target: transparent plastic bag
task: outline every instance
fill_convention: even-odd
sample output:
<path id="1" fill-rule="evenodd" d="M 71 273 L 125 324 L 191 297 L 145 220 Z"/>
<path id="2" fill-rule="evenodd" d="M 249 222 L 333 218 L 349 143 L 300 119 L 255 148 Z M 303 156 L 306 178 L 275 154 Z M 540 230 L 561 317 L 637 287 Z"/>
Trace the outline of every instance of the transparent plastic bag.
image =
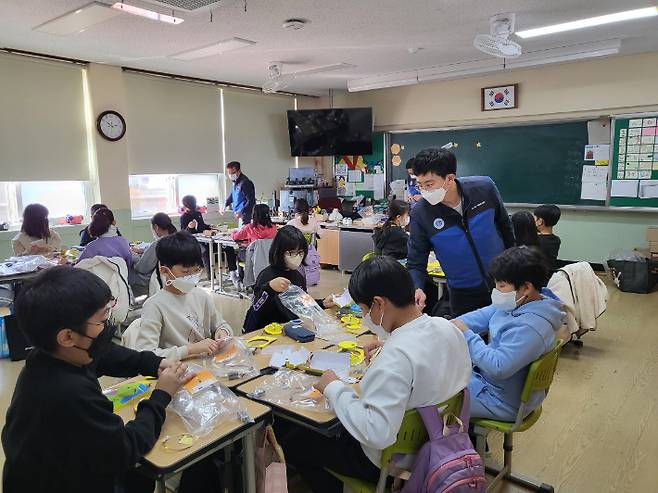
<path id="1" fill-rule="evenodd" d="M 17 274 L 35 272 L 41 265 L 54 265 L 56 264 L 41 255 L 26 255 L 28 256 L 12 257 L 0 264 L 0 276 L 16 275 Z"/>
<path id="2" fill-rule="evenodd" d="M 253 422 L 253 420 L 232 391 L 222 385 L 215 379 L 208 379 L 198 384 L 194 390 L 188 385 L 183 386 L 174 396 L 171 404 L 173 411 L 181 417 L 188 432 L 198 437 L 206 435 L 222 422 L 237 419 L 243 422 Z M 188 367 L 188 372 L 205 376 L 208 370 L 195 364 Z"/>
<path id="3" fill-rule="evenodd" d="M 211 369 L 212 373 L 219 378 L 238 379 L 258 376 L 260 372 L 257 368 L 253 354 L 243 341 L 238 338 L 231 337 L 226 340 L 226 344 L 218 353 L 211 357 L 207 358 L 207 362 L 206 366 Z"/>
<path id="4" fill-rule="evenodd" d="M 317 337 L 327 340 L 337 340 L 340 336 L 344 335 L 339 323 L 336 319 L 328 315 L 317 303 L 312 297 L 298 286 L 291 284 L 287 290 L 278 295 L 283 305 L 301 319 L 304 325 L 314 331 Z"/>
<path id="5" fill-rule="evenodd" d="M 310 411 L 321 412 L 326 412 L 331 410 L 328 402 L 324 396 L 312 386 L 320 379 L 317 377 L 297 371 L 286 369 L 281 369 L 274 375 L 272 380 L 262 385 L 251 393 L 252 397 L 261 399 L 276 405 L 282 405 L 291 406 Z"/>

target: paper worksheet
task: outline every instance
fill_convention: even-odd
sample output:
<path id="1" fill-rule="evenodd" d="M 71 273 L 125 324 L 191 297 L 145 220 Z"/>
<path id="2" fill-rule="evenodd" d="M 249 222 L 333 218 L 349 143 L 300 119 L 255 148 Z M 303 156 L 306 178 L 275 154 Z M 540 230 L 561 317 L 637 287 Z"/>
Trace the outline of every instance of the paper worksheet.
<path id="1" fill-rule="evenodd" d="M 658 198 L 658 180 L 645 180 L 640 182 L 639 189 L 639 198 L 645 199 L 654 198 Z"/>
<path id="2" fill-rule="evenodd" d="M 350 356 L 349 352 L 315 351 L 312 356 L 310 363 L 311 368 L 323 371 L 332 370 L 338 374 L 346 371 L 349 372 L 350 364 Z"/>
<path id="3" fill-rule="evenodd" d="M 385 175 L 382 173 L 374 175 L 374 199 L 379 200 L 384 198 L 385 186 Z"/>
<path id="4" fill-rule="evenodd" d="M 587 165 L 583 166 L 581 191 L 581 199 L 592 200 L 605 200 L 607 195 L 607 184 L 608 166 L 595 166 Z"/>
<path id="5" fill-rule="evenodd" d="M 611 188 L 611 197 L 630 197 L 634 198 L 638 196 L 638 188 L 639 180 L 613 180 Z"/>
<path id="6" fill-rule="evenodd" d="M 304 348 L 300 348 L 295 350 L 293 346 L 280 346 L 283 349 L 273 352 L 270 361 L 270 366 L 279 368 L 284 367 L 287 362 L 294 366 L 300 365 L 306 363 L 310 355 L 309 351 Z"/>

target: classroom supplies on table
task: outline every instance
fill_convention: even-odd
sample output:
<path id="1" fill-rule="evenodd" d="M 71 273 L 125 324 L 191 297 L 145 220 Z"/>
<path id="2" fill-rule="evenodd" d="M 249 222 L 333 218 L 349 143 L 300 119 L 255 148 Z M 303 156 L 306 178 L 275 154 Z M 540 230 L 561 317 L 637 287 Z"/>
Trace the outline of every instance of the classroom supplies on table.
<path id="1" fill-rule="evenodd" d="M 365 351 L 354 341 L 342 341 L 338 343 L 338 347 L 340 351 L 344 351 L 349 352 L 350 356 L 350 363 L 353 367 L 363 363 L 365 359 Z"/>
<path id="2" fill-rule="evenodd" d="M 298 342 L 304 343 L 313 341 L 315 338 L 315 334 L 304 327 L 302 321 L 298 319 L 289 322 L 285 324 L 283 329 L 285 334 L 292 339 Z"/>
<path id="3" fill-rule="evenodd" d="M 283 332 L 283 324 L 281 324 L 277 322 L 273 322 L 265 326 L 263 330 L 266 334 L 273 335 L 281 335 Z"/>
<path id="4" fill-rule="evenodd" d="M 278 405 L 283 405 L 297 407 L 310 411 L 325 412 L 331 410 L 325 397 L 314 388 L 319 378 L 299 371 L 288 369 L 281 369 L 270 379 L 253 392 L 251 396 Z"/>
<path id="5" fill-rule="evenodd" d="M 162 445 L 166 450 L 173 451 L 179 451 L 187 449 L 191 447 L 195 442 L 199 438 L 189 433 L 182 433 L 177 435 L 169 436 L 165 436 L 161 441 Z"/>
<path id="6" fill-rule="evenodd" d="M 214 375 L 219 378 L 227 378 L 230 380 L 255 376 L 259 374 L 253 354 L 249 346 L 240 339 L 231 337 L 227 339 L 224 346 L 211 359 L 211 370 Z"/>
<path id="7" fill-rule="evenodd" d="M 0 264 L 0 276 L 7 276 L 34 272 L 42 267 L 54 266 L 57 263 L 48 259 L 42 255 L 24 255 L 26 256 L 11 257 Z"/>
<path id="8" fill-rule="evenodd" d="M 361 322 L 361 318 L 351 313 L 347 314 L 348 315 L 343 315 L 340 319 L 344 329 L 348 332 L 359 334 L 362 330 Z"/>
<path id="9" fill-rule="evenodd" d="M 250 348 L 261 349 L 276 341 L 278 337 L 265 335 L 261 335 L 252 337 L 246 341 L 246 345 Z"/>
<path id="10" fill-rule="evenodd" d="M 171 405 L 174 412 L 180 416 L 188 432 L 198 437 L 204 436 L 223 421 L 234 419 L 242 419 L 247 412 L 233 393 L 227 388 L 219 383 L 216 378 L 209 370 L 197 365 L 188 365 L 188 372 L 196 373 L 194 378 L 186 384 L 174 395 Z"/>
<path id="11" fill-rule="evenodd" d="M 307 363 L 310 356 L 310 352 L 304 348 L 300 348 L 298 349 L 290 345 L 281 345 L 264 349 L 262 354 L 271 354 L 270 366 L 279 368 L 284 367 L 288 364 L 295 366 L 301 365 Z"/>
<path id="12" fill-rule="evenodd" d="M 131 382 L 125 382 L 108 388 L 103 391 L 103 393 L 112 403 L 114 412 L 136 401 L 149 396 L 152 391 L 152 386 L 155 382 L 155 379 L 151 377 L 147 377 L 142 380 Z"/>

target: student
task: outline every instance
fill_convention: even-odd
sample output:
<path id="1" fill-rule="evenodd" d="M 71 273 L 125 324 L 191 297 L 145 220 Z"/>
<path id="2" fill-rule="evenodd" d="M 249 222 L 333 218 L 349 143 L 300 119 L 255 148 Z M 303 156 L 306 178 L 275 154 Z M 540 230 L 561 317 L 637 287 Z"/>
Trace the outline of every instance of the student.
<path id="1" fill-rule="evenodd" d="M 227 263 L 231 279 L 235 286 L 239 288 L 240 277 L 238 271 L 237 259 L 245 261 L 246 248 L 255 241 L 261 239 L 270 239 L 275 237 L 277 229 L 271 220 L 269 207 L 265 204 L 257 204 L 254 208 L 251 222 L 238 230 L 231 233 L 231 238 L 237 242 L 240 242 L 240 249 L 237 253 L 233 247 L 222 247 L 226 255 Z"/>
<path id="2" fill-rule="evenodd" d="M 298 318 L 298 317 L 283 306 L 277 295 L 287 290 L 291 283 L 306 291 L 307 287 L 305 277 L 298 269 L 307 256 L 308 244 L 303 234 L 293 226 L 286 225 L 277 232 L 269 252 L 269 259 L 270 265 L 260 273 L 254 286 L 253 302 L 246 315 L 244 326 L 244 332 L 249 332 L 260 329 L 273 322 L 283 323 Z M 316 300 L 321 307 L 328 308 L 334 305 L 333 299 L 329 296 L 322 300 Z"/>
<path id="3" fill-rule="evenodd" d="M 354 271 L 349 282 L 350 295 L 366 315 L 362 322 L 374 332 L 388 337 L 385 344 L 378 342 L 367 346 L 367 358 L 374 348 L 383 345 L 378 357 L 370 365 L 361 381 L 359 395 L 351 386 L 340 381 L 332 371 L 325 372 L 315 387 L 324 394 L 345 430 L 338 438 L 330 438 L 301 431 L 280 434 L 287 461 L 297 469 L 315 493 L 342 492 L 342 484 L 326 470 L 376 483 L 379 476 L 381 451 L 395 442 L 405 411 L 440 403 L 455 395 L 467 386 L 471 375 L 471 364 L 466 343 L 459 331 L 447 320 L 422 314 L 414 299 L 414 283 L 409 273 L 400 263 L 389 257 L 378 256 L 361 263 Z"/>
<path id="4" fill-rule="evenodd" d="M 100 256 L 111 258 L 112 257 L 122 257 L 126 262 L 128 269 L 131 269 L 133 261 L 132 253 L 128 242 L 123 236 L 118 236 L 116 224 L 112 211 L 106 208 L 102 208 L 96 211 L 88 228 L 89 234 L 95 239 L 87 245 L 78 259 L 78 262 L 84 259 Z"/>
<path id="5" fill-rule="evenodd" d="M 143 350 L 148 349 L 159 355 L 172 360 L 179 360 L 192 356 L 214 353 L 221 345 L 221 340 L 226 337 L 232 335 L 232 329 L 222 318 L 218 312 L 210 295 L 197 287 L 203 263 L 201 249 L 195 238 L 186 232 L 178 232 L 161 238 L 156 244 L 156 253 L 160 266 L 160 273 L 165 286 L 143 304 L 141 323 L 134 349 Z"/>
<path id="6" fill-rule="evenodd" d="M 182 203 L 184 208 L 184 212 L 180 217 L 180 223 L 181 231 L 187 231 L 193 234 L 208 231 L 212 229 L 210 225 L 206 224 L 201 213 L 198 209 L 197 205 L 197 201 L 195 197 L 191 195 L 187 195 L 182 198 Z"/>
<path id="7" fill-rule="evenodd" d="M 289 221 L 287 224 L 295 227 L 306 234 L 315 234 L 318 239 L 320 236 L 320 225 L 315 216 L 311 212 L 309 204 L 307 200 L 302 198 L 300 198 L 295 201 L 294 209 L 295 217 Z"/>
<path id="8" fill-rule="evenodd" d="M 539 247 L 539 242 L 535 220 L 532 214 L 526 211 L 517 211 L 511 217 L 514 233 L 516 246 L 520 246 Z"/>
<path id="9" fill-rule="evenodd" d="M 80 246 L 85 246 L 89 243 L 95 239 L 95 237 L 91 236 L 89 232 L 88 226 L 79 232 L 80 240 Z M 97 211 L 101 209 L 108 208 L 105 204 L 93 204 L 90 209 L 90 217 L 93 218 L 93 216 Z M 118 236 L 122 236 L 118 228 L 116 232 Z"/>
<path id="10" fill-rule="evenodd" d="M 388 218 L 382 226 L 375 229 L 372 235 L 375 247 L 375 253 L 378 255 L 387 255 L 397 259 L 406 259 L 408 251 L 407 246 L 409 237 L 405 230 L 409 223 L 409 214 L 410 208 L 409 204 L 401 200 L 393 200 L 389 203 L 388 212 Z"/>
<path id="11" fill-rule="evenodd" d="M 548 278 L 548 270 L 541 252 L 537 249 L 522 246 L 508 249 L 492 261 L 490 271 L 496 285 L 492 293 L 492 305 L 458 317 L 453 323 L 463 332 L 475 368 L 469 387 L 471 394 L 471 416 L 475 418 L 489 418 L 506 421 L 515 421 L 519 409 L 521 394 L 529 366 L 534 361 L 554 347 L 555 333 L 561 326 L 563 317 L 562 304 L 552 292 L 545 288 Z M 542 391 L 531 396 L 528 413 L 540 405 L 546 394 Z M 488 331 L 489 343 L 485 343 L 480 335 Z"/>
<path id="12" fill-rule="evenodd" d="M 19 256 L 44 254 L 59 251 L 61 247 L 61 237 L 57 232 L 50 229 L 48 218 L 48 209 L 44 206 L 40 204 L 30 204 L 23 210 L 23 220 L 21 228 L 21 232 L 12 239 L 12 246 L 14 255 Z"/>
<path id="13" fill-rule="evenodd" d="M 413 172 L 413 167 L 414 159 L 412 158 L 407 161 L 406 166 L 407 176 L 406 180 L 407 188 L 407 200 L 410 204 L 410 207 L 414 207 L 421 199 L 422 201 L 422 196 L 419 191 L 416 184 L 416 177 Z"/>
<path id="14" fill-rule="evenodd" d="M 154 241 L 143 251 L 138 251 L 134 258 L 133 268 L 130 272 L 131 276 L 130 282 L 134 295 L 137 296 L 148 293 L 151 277 L 157 267 L 158 261 L 156 253 L 156 247 L 159 240 L 164 237 L 176 232 L 176 228 L 172 223 L 171 218 L 166 214 L 161 212 L 155 214 L 151 220 L 151 224 Z M 137 250 L 133 249 L 134 253 Z"/>
<path id="15" fill-rule="evenodd" d="M 555 205 L 541 205 L 536 208 L 534 212 L 535 222 L 539 235 L 539 246 L 551 263 L 551 267 L 553 271 L 557 269 L 557 261 L 561 244 L 560 237 L 553 233 L 553 228 L 559 221 L 561 214 L 560 208 Z"/>
<path id="16" fill-rule="evenodd" d="M 41 273 L 25 288 L 16 301 L 16 312 L 22 330 L 34 346 L 18 379 L 2 434 L 2 443 L 6 457 L 3 475 L 3 489 L 5 493 L 113 493 L 118 491 L 153 492 L 153 481 L 146 481 L 145 489 L 136 489 L 136 473 L 130 473 L 134 466 L 157 442 L 166 414 L 165 409 L 178 388 L 186 382 L 186 366 L 165 360 L 149 352 L 137 352 L 112 343 L 114 328 L 107 324 L 113 301 L 110 290 L 102 280 L 88 271 L 62 266 L 48 269 Z M 134 420 L 124 424 L 121 418 L 113 412 L 113 405 L 101 391 L 97 378 L 103 375 L 127 378 L 138 375 L 159 377 L 152 395 L 139 403 Z"/>

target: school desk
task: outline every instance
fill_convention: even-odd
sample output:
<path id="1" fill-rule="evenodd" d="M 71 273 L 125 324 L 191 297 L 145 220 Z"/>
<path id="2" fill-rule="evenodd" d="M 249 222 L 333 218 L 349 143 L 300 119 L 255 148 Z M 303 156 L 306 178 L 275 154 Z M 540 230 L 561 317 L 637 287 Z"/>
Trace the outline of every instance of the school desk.
<path id="1" fill-rule="evenodd" d="M 140 470 L 156 479 L 158 493 L 165 493 L 165 481 L 170 477 L 180 472 L 197 462 L 221 450 L 238 441 L 242 442 L 244 457 L 242 468 L 245 491 L 249 493 L 256 493 L 255 466 L 255 434 L 271 418 L 271 409 L 267 406 L 243 397 L 238 397 L 241 403 L 255 422 L 251 423 L 242 423 L 236 418 L 221 423 L 206 436 L 198 438 L 189 449 L 178 451 L 171 451 L 166 449 L 163 444 L 164 438 L 168 436 L 176 436 L 187 431 L 180 417 L 168 408 L 167 415 L 157 442 L 151 451 L 142 458 Z M 129 404 L 120 409 L 115 413 L 123 419 L 124 423 L 135 418 L 134 405 Z M 131 380 L 140 380 L 140 376 Z"/>
<path id="2" fill-rule="evenodd" d="M 206 236 L 202 234 L 195 235 L 198 242 L 203 243 L 208 245 L 209 264 L 210 278 L 210 286 L 212 291 L 222 295 L 239 298 L 244 298 L 244 295 L 240 293 L 229 293 L 223 289 L 222 275 L 222 257 L 221 246 L 232 247 L 230 248 L 239 249 L 239 244 L 227 236 Z M 214 249 L 215 243 L 218 247 L 218 260 L 217 269 L 218 287 L 215 288 Z"/>

